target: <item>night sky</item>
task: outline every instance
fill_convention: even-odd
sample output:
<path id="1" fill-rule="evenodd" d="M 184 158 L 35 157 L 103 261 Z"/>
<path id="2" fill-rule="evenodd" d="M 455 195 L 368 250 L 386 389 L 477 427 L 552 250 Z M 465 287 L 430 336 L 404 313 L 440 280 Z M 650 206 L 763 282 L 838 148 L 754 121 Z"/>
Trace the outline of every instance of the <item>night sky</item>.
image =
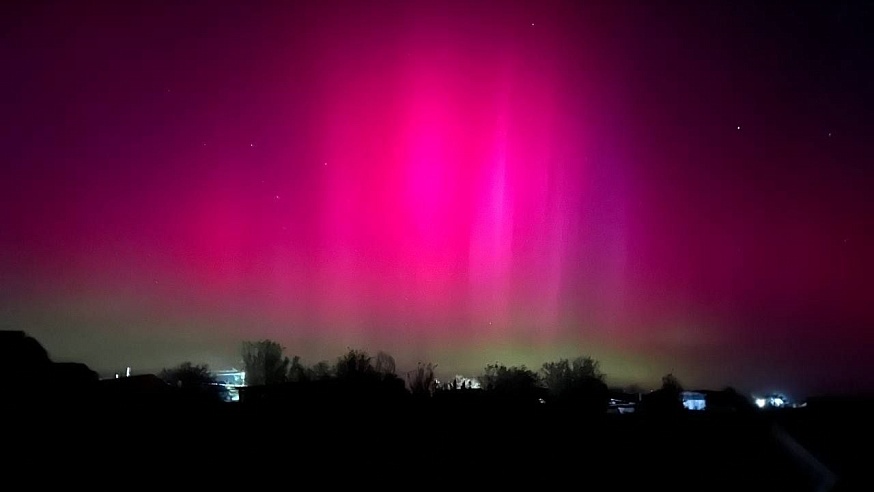
<path id="1" fill-rule="evenodd" d="M 239 342 L 267 337 L 279 341 L 306 363 L 332 360 L 349 347 L 392 353 L 403 371 L 420 361 L 438 363 L 438 373 L 476 375 L 490 362 L 537 367 L 545 361 L 588 353 L 600 360 L 611 384 L 653 385 L 671 371 L 687 386 L 801 393 L 874 389 L 874 35 L 874 4 L 858 2 L 691 2 L 333 1 L 272 2 L 4 2 L 0 12 L 0 329 L 23 329 L 41 341 L 55 361 L 83 361 L 99 372 L 152 371 L 187 360 L 220 368 L 239 366 Z"/>

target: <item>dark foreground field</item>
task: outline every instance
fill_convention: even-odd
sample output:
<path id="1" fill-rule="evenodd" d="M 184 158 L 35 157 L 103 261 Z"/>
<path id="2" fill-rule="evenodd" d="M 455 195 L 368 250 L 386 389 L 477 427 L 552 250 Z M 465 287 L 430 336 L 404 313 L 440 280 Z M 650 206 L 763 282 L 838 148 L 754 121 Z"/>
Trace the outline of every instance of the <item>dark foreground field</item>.
<path id="1" fill-rule="evenodd" d="M 451 408 L 425 404 L 373 405 L 347 403 L 308 409 L 235 404 L 34 408 L 8 415 L 6 447 L 15 459 L 7 462 L 10 471 L 43 470 L 32 477 L 66 486 L 79 479 L 94 485 L 118 474 L 126 485 L 145 480 L 181 487 L 228 489 L 274 483 L 286 488 L 332 488 L 336 485 L 391 488 L 470 487 L 605 490 L 871 490 L 867 473 L 870 449 L 861 436 L 871 436 L 862 415 L 800 409 L 796 413 L 688 414 L 672 416 L 615 415 L 584 418 L 542 406 L 515 408 L 490 405 Z"/>

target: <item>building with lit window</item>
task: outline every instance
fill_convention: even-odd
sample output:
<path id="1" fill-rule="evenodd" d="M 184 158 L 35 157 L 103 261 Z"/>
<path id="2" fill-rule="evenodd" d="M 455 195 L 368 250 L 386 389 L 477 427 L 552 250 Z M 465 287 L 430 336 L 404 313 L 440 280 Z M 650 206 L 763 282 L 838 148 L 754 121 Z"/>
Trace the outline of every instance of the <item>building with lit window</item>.
<path id="1" fill-rule="evenodd" d="M 226 399 L 229 401 L 239 401 L 239 388 L 246 386 L 246 375 L 245 371 L 234 369 L 225 370 L 215 371 L 213 374 L 217 383 L 227 389 L 227 395 Z"/>
<path id="2" fill-rule="evenodd" d="M 707 396 L 704 392 L 690 391 L 683 391 L 681 395 L 683 406 L 688 410 L 701 411 L 706 410 L 707 404 Z"/>

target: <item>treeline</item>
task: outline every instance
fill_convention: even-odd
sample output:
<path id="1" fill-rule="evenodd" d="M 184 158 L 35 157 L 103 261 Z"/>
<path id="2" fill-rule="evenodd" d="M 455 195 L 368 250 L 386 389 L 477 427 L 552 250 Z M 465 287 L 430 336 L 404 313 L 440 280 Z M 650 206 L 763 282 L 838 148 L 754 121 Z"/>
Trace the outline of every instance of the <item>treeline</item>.
<path id="1" fill-rule="evenodd" d="M 500 403 L 546 404 L 554 408 L 566 407 L 593 413 L 606 413 L 610 399 L 606 376 L 597 360 L 589 356 L 546 362 L 536 371 L 524 366 L 507 366 L 498 362 L 487 365 L 475 380 L 456 379 L 441 383 L 435 376 L 436 364 L 420 362 L 417 367 L 401 376 L 391 355 L 381 351 L 373 355 L 363 350 L 351 349 L 332 362 L 322 361 L 306 366 L 298 356 L 287 357 L 283 345 L 271 340 L 245 341 L 240 348 L 247 386 L 243 399 L 248 401 L 305 400 L 331 398 L 340 395 L 352 395 L 393 400 L 404 398 L 420 401 L 481 403 L 486 400 Z M 187 388 L 218 387 L 207 366 L 185 363 L 180 366 L 162 371 L 160 377 L 172 385 Z M 679 382 L 671 375 L 665 378 L 671 399 L 679 404 Z"/>

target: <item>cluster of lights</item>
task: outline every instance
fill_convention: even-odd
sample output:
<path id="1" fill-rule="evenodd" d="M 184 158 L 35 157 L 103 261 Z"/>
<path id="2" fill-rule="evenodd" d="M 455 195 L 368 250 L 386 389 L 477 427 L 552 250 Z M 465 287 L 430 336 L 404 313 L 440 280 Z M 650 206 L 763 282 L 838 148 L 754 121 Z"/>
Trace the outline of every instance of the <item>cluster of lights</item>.
<path id="1" fill-rule="evenodd" d="M 246 386 L 246 372 L 234 369 L 218 371 L 213 373 L 217 380 L 217 384 L 227 389 L 227 395 L 228 401 L 239 402 L 239 388 Z"/>
<path id="2" fill-rule="evenodd" d="M 764 397 L 756 397 L 754 400 L 755 405 L 759 408 L 771 407 L 772 408 L 782 408 L 788 406 L 789 402 L 788 398 L 782 395 L 775 395 L 777 394 Z"/>
<path id="3" fill-rule="evenodd" d="M 131 370 L 130 366 L 127 366 L 126 369 L 125 373 L 125 377 L 130 377 L 131 375 Z M 114 377 L 115 379 L 119 379 L 119 373 L 115 373 Z"/>
<path id="4" fill-rule="evenodd" d="M 468 378 L 460 375 L 456 375 L 455 380 L 457 387 L 464 387 L 474 389 L 480 389 L 481 387 L 479 380 L 476 378 Z"/>
<path id="5" fill-rule="evenodd" d="M 444 384 L 453 385 L 457 388 L 477 389 L 481 389 L 481 385 L 480 381 L 476 378 L 471 378 L 465 377 L 461 375 L 456 375 L 455 377 Z M 435 378 L 434 380 L 436 387 L 443 387 L 444 383 L 439 379 Z"/>

